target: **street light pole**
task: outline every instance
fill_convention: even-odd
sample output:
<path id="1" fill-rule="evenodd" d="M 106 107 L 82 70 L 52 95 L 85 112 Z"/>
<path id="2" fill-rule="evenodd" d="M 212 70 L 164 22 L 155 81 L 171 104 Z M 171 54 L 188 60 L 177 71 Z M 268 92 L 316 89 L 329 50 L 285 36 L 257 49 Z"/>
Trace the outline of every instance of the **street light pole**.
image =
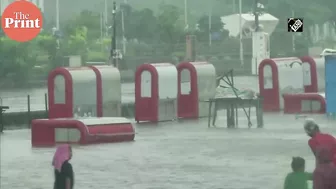
<path id="1" fill-rule="evenodd" d="M 108 7 L 107 0 L 104 0 L 104 16 L 105 30 L 105 37 L 109 36 L 108 35 L 108 31 L 107 29 L 108 27 L 108 23 L 107 25 L 108 21 Z"/>
<path id="2" fill-rule="evenodd" d="M 255 18 L 255 32 L 258 32 L 259 30 L 259 17 L 261 13 L 260 13 L 258 5 L 259 5 L 259 0 L 255 0 L 254 14 Z"/>
<path id="3" fill-rule="evenodd" d="M 60 30 L 60 20 L 59 5 L 59 0 L 56 0 L 56 26 L 57 30 Z"/>
<path id="4" fill-rule="evenodd" d="M 239 27 L 240 33 L 239 31 L 240 45 L 240 59 L 241 65 L 244 65 L 243 52 L 243 48 L 242 33 L 242 0 L 239 0 Z"/>
<path id="5" fill-rule="evenodd" d="M 212 26 L 211 28 L 212 24 L 212 17 L 211 19 L 212 15 L 212 4 L 211 2 L 209 9 L 209 22 L 208 20 L 209 24 L 209 46 L 213 45 L 212 44 L 212 36 L 211 32 Z"/>
<path id="6" fill-rule="evenodd" d="M 116 2 L 113 2 L 113 9 L 112 13 L 113 17 L 113 30 L 111 44 L 111 50 L 110 55 L 112 59 L 113 66 L 116 67 L 117 67 L 117 60 L 116 43 Z"/>
<path id="7" fill-rule="evenodd" d="M 185 19 L 184 17 L 185 23 L 185 29 L 188 29 L 188 15 L 187 14 L 188 10 L 187 6 L 188 8 L 188 4 L 187 0 L 184 0 L 184 13 Z"/>
<path id="8" fill-rule="evenodd" d="M 124 15 L 124 8 L 121 8 L 121 17 L 122 33 L 122 40 L 123 50 L 123 54 L 127 53 L 126 52 L 126 45 L 125 30 Z"/>

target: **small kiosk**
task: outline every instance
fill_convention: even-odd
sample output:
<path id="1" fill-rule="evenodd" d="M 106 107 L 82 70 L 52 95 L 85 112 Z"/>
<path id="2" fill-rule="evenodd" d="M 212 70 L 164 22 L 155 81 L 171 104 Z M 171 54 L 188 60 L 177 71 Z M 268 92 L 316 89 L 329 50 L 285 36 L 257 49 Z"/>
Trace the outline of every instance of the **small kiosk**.
<path id="1" fill-rule="evenodd" d="M 303 64 L 302 65 L 303 72 L 304 92 L 307 93 L 311 93 L 324 92 L 325 90 L 325 64 L 324 57 L 315 57 L 305 56 L 300 58 Z"/>
<path id="2" fill-rule="evenodd" d="M 61 118 L 84 117 L 97 116 L 97 102 L 101 101 L 101 96 L 97 95 L 97 85 L 96 74 L 91 68 L 87 67 L 60 67 L 51 71 L 48 77 L 48 96 L 49 114 L 49 118 Z"/>
<path id="3" fill-rule="evenodd" d="M 287 58 L 264 59 L 260 64 L 259 67 L 259 88 L 260 94 L 263 98 L 263 107 L 264 111 L 278 111 L 283 110 L 284 104 L 282 96 L 283 94 L 302 93 L 304 92 L 303 85 L 303 78 L 302 63 L 300 59 L 293 57 Z"/>
<path id="4" fill-rule="evenodd" d="M 62 143 L 78 144 L 82 145 L 102 143 L 107 143 L 129 141 L 133 141 L 135 137 L 135 132 L 134 128 L 129 120 L 125 118 L 121 117 L 106 117 L 98 118 L 80 118 L 79 119 L 73 118 L 45 119 L 37 119 L 32 121 L 31 134 L 31 142 L 33 147 L 44 147 L 53 146 Z"/>
<path id="5" fill-rule="evenodd" d="M 96 74 L 97 96 L 102 97 L 103 98 L 97 98 L 97 117 L 117 117 L 121 116 L 121 78 L 120 73 L 118 69 L 112 66 L 108 65 L 89 66 Z"/>
<path id="6" fill-rule="evenodd" d="M 177 118 L 177 90 L 178 86 L 177 75 L 177 70 L 174 64 L 166 63 L 153 63 L 151 64 L 143 64 L 138 67 L 135 74 L 135 119 L 137 122 L 144 121 L 152 122 L 165 121 L 173 120 Z"/>
<path id="7" fill-rule="evenodd" d="M 209 99 L 214 98 L 216 93 L 216 72 L 215 67 L 207 62 L 182 62 L 177 66 L 178 74 L 178 118 L 196 118 L 209 116 L 208 115 Z"/>

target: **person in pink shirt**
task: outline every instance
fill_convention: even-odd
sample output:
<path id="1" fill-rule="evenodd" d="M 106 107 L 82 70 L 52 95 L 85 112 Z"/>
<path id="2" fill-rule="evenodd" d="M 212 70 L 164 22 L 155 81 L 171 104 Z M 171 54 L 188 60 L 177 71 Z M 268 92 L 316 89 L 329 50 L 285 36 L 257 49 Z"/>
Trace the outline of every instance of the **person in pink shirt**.
<path id="1" fill-rule="evenodd" d="M 54 185 L 54 189 L 73 189 L 74 185 L 74 174 L 72 166 L 69 162 L 72 157 L 72 149 L 70 145 L 66 144 L 61 144 L 63 145 L 58 146 L 54 155 L 53 159 L 52 164 L 54 168 L 55 180 Z"/>
<path id="2" fill-rule="evenodd" d="M 336 165 L 332 162 L 333 156 L 333 152 L 327 147 L 322 147 L 317 147 L 315 152 L 316 154 L 316 158 L 318 162 L 315 169 L 313 173 L 313 189 L 336 189 Z"/>
<path id="3" fill-rule="evenodd" d="M 325 133 L 320 132 L 319 126 L 318 125 L 315 121 L 311 119 L 307 119 L 304 124 L 304 129 L 306 133 L 309 137 L 311 137 L 308 142 L 308 144 L 316 158 L 316 152 L 317 148 L 321 147 L 328 148 L 332 154 L 333 155 L 332 159 L 336 166 L 336 140 L 332 135 Z M 317 159 L 316 162 L 317 163 L 318 163 Z"/>

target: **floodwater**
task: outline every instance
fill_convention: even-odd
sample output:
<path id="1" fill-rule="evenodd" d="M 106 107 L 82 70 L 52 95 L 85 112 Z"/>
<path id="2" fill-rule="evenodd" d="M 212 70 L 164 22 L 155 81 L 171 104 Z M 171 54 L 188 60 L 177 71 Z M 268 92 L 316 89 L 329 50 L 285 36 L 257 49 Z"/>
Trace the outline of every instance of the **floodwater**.
<path id="1" fill-rule="evenodd" d="M 47 88 L 35 88 L 30 90 L 26 89 L 6 90 L 0 90 L 0 105 L 9 106 L 11 108 L 5 112 L 13 112 L 28 111 L 27 99 L 27 95 L 31 95 L 30 96 L 31 111 L 45 110 L 45 96 L 44 96 L 47 92 Z M 253 89 L 258 92 L 258 78 L 254 76 L 238 76 L 234 78 L 235 87 L 239 89 Z M 122 103 L 130 103 L 134 102 L 134 83 L 122 83 Z M 228 86 L 224 82 L 223 85 Z"/>
<path id="2" fill-rule="evenodd" d="M 240 129 L 208 128 L 206 120 L 194 121 L 185 121 L 178 123 L 165 122 L 157 126 L 151 125 L 137 125 L 136 141 L 123 143 L 82 146 L 74 146 L 72 163 L 75 171 L 75 188 L 84 189 L 208 189 L 281 189 L 285 175 L 290 171 L 290 163 L 292 156 L 301 156 L 306 158 L 307 170 L 312 172 L 314 164 L 314 160 L 307 143 L 308 138 L 302 130 L 302 119 L 296 120 L 293 115 L 265 114 L 265 129 L 247 129 L 243 114 L 240 114 Z M 40 189 L 51 188 L 53 183 L 53 169 L 50 164 L 55 148 L 31 149 L 29 130 L 17 130 L 15 131 L 6 131 L 1 136 L 1 176 L 0 189 Z M 336 134 L 335 122 L 327 120 L 323 115 L 314 117 L 320 124 L 323 131 Z M 226 120 L 220 116 L 217 125 L 224 126 Z M 224 111 L 219 113 L 224 116 Z"/>

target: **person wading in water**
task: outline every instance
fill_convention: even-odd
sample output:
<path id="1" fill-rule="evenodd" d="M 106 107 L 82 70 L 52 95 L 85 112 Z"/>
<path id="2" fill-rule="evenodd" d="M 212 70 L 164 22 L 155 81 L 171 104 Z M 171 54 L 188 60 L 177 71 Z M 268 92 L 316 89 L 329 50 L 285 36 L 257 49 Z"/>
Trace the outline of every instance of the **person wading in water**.
<path id="1" fill-rule="evenodd" d="M 336 189 L 336 165 L 332 162 L 333 156 L 333 152 L 327 147 L 322 147 L 324 146 L 320 147 L 317 147 L 316 152 L 316 158 L 318 162 L 314 171 L 313 176 L 313 189 Z"/>
<path id="2" fill-rule="evenodd" d="M 316 158 L 316 150 L 321 147 L 328 148 L 332 154 L 333 155 L 332 158 L 335 165 L 336 165 L 336 140 L 332 135 L 325 133 L 320 132 L 320 130 L 318 124 L 312 119 L 307 119 L 304 124 L 304 129 L 306 133 L 309 137 L 311 137 L 308 142 L 310 148 L 315 156 Z M 317 163 L 318 163 L 317 159 L 316 162 Z"/>
<path id="3" fill-rule="evenodd" d="M 71 146 L 67 144 L 63 144 L 63 145 L 58 146 L 54 155 L 53 159 L 52 164 L 54 167 L 55 180 L 54 185 L 54 189 L 73 189 L 74 183 L 74 175 L 72 166 L 69 162 L 69 161 L 72 157 L 72 150 Z"/>

